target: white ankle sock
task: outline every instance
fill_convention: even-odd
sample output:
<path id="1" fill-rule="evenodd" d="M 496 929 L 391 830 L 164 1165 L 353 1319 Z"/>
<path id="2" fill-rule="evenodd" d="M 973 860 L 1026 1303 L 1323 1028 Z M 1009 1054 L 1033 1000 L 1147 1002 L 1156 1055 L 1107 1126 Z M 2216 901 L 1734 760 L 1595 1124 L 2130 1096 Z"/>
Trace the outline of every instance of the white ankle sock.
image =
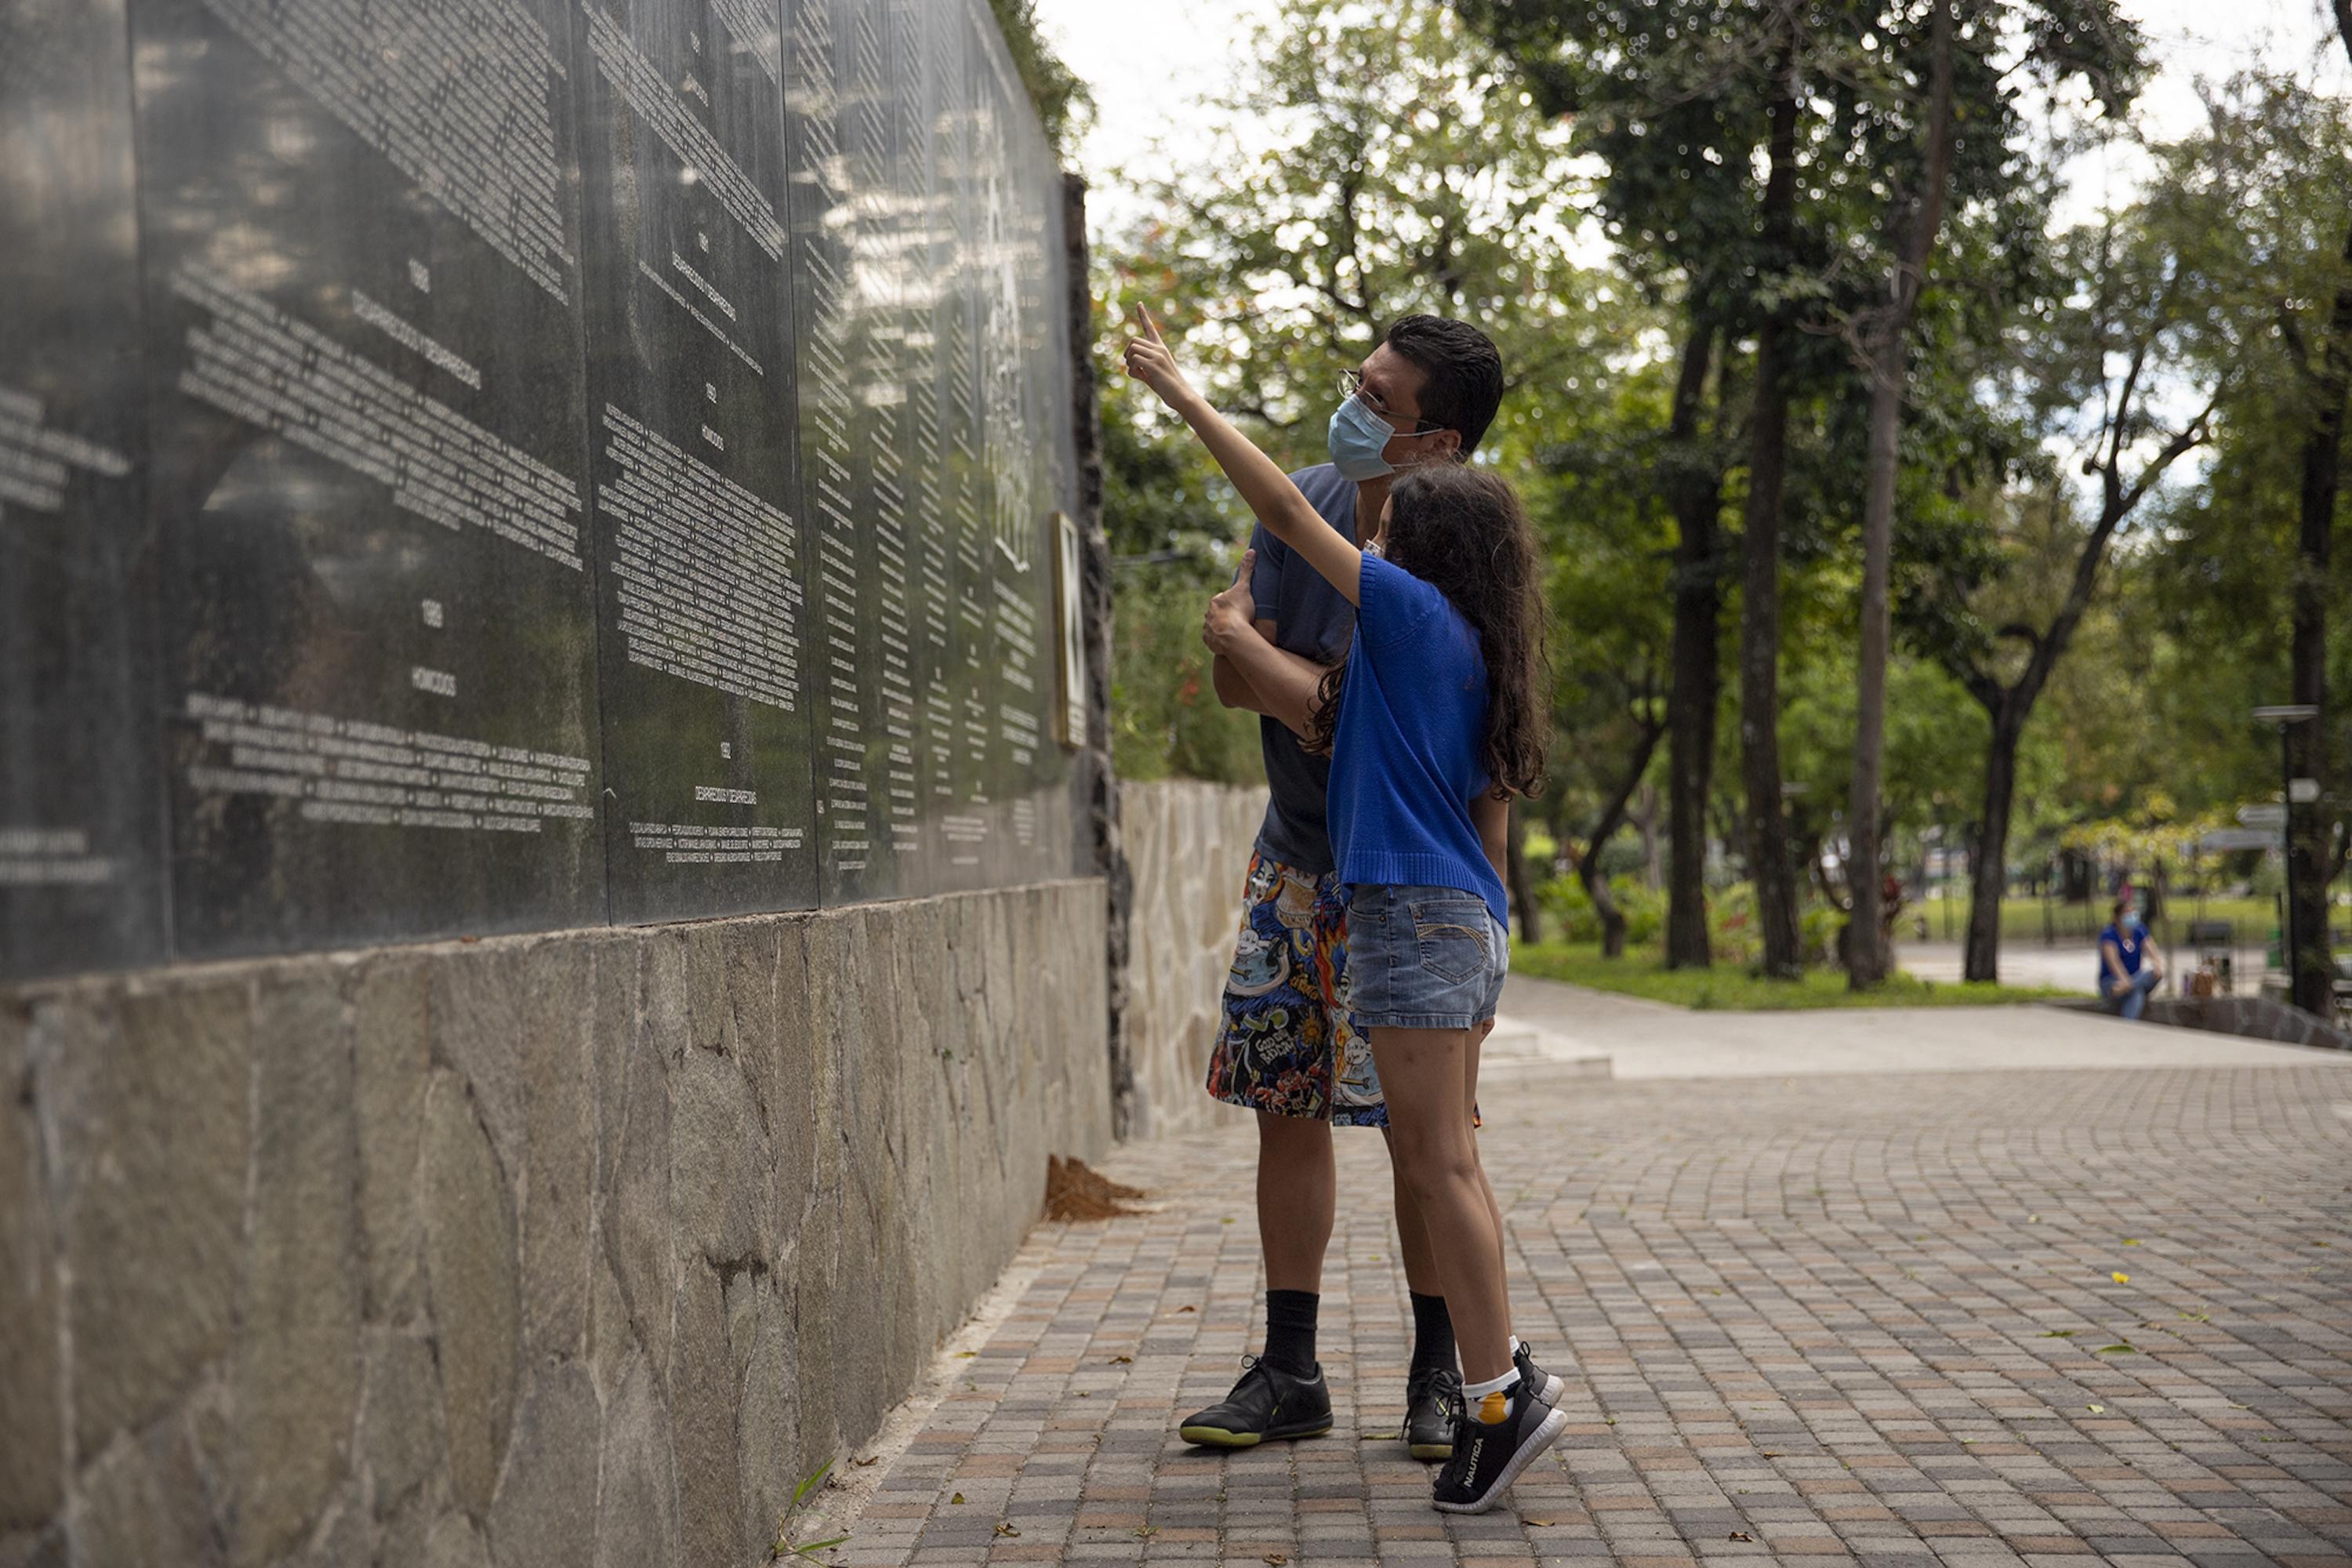
<path id="1" fill-rule="evenodd" d="M 1480 1420 L 1492 1424 L 1509 1418 L 1515 1402 L 1505 1393 L 1518 1380 L 1516 1369 L 1490 1381 L 1465 1384 L 1463 1391 L 1465 1407 L 1474 1412 Z"/>

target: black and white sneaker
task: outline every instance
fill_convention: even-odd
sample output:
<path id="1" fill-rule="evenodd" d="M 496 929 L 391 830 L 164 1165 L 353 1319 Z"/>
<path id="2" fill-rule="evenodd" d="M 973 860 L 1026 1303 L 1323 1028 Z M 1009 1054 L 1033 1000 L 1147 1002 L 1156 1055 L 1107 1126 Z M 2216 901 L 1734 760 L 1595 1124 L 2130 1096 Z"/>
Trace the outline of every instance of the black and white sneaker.
<path id="1" fill-rule="evenodd" d="M 1537 1364 L 1526 1342 L 1521 1341 L 1514 1353 L 1513 1359 L 1515 1367 L 1526 1385 L 1537 1391 L 1545 1403 L 1557 1405 L 1565 1389 L 1564 1381 L 1558 1375 L 1549 1373 Z"/>
<path id="2" fill-rule="evenodd" d="M 1319 1364 L 1310 1378 L 1299 1378 L 1255 1357 L 1244 1357 L 1244 1373 L 1224 1401 L 1188 1417 L 1179 1427 L 1179 1436 L 1190 1443 L 1226 1448 L 1254 1447 L 1263 1442 L 1321 1436 L 1332 1430 L 1333 1415 L 1328 1389 Z"/>
<path id="3" fill-rule="evenodd" d="M 1514 1480 L 1561 1436 L 1569 1417 L 1532 1393 L 1524 1379 L 1510 1389 L 1512 1413 L 1500 1422 L 1486 1423 L 1473 1410 L 1466 1410 L 1456 1423 L 1454 1453 L 1435 1480 L 1432 1505 L 1440 1511 L 1477 1514 L 1493 1507 Z"/>
<path id="4" fill-rule="evenodd" d="M 1450 1368 L 1436 1368 L 1414 1373 L 1408 1381 L 1408 1403 L 1402 1434 L 1412 1458 L 1423 1460 L 1444 1460 L 1453 1455 L 1455 1419 L 1463 1409 L 1462 1384 L 1458 1373 Z"/>

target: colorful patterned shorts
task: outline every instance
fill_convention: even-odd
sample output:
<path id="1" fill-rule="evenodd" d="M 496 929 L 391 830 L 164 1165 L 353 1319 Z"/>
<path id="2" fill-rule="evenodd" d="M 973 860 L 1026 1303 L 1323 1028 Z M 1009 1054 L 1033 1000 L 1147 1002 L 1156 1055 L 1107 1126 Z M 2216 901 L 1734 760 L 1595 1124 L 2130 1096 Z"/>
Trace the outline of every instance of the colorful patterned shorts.
<path id="1" fill-rule="evenodd" d="M 1218 1100 L 1260 1111 L 1349 1125 L 1384 1127 L 1389 1121 L 1367 1037 L 1356 1031 L 1349 1012 L 1345 889 L 1333 873 L 1316 876 L 1255 853 L 1250 863 L 1236 952 L 1223 995 L 1224 1016 L 1209 1067 L 1207 1091 Z"/>

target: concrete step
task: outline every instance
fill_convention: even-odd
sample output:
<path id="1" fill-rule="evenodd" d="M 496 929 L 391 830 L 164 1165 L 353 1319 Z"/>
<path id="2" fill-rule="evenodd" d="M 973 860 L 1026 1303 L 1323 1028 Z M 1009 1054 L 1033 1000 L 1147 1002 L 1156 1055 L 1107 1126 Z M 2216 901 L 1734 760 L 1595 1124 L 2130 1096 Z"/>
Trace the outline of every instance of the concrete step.
<path id="1" fill-rule="evenodd" d="M 1586 1077 L 1606 1079 L 1614 1076 L 1612 1058 L 1562 1035 L 1507 1016 L 1497 1016 L 1495 1027 L 1481 1051 L 1481 1074 L 1489 1069 L 1517 1071 L 1541 1068 L 1548 1076 Z"/>

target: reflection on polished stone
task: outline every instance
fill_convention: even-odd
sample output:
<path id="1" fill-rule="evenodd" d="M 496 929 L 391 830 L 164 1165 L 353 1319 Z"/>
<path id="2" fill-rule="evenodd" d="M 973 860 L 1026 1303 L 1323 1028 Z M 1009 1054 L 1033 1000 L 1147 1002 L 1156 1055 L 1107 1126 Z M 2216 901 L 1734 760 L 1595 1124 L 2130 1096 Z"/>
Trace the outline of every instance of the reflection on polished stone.
<path id="1" fill-rule="evenodd" d="M 804 536 L 793 447 L 793 353 L 784 210 L 782 49 L 773 14 L 738 0 L 588 0 L 575 31 L 573 76 L 582 128 L 592 479 L 594 497 L 607 852 L 614 918 L 626 921 L 810 907 L 817 891 L 805 679 Z"/>
<path id="2" fill-rule="evenodd" d="M 581 275 L 563 12 L 554 0 L 365 7 L 340 0 L 296 12 L 257 0 L 139 0 L 134 12 L 153 458 L 150 479 L 160 600 L 175 943 L 188 956 L 590 922 L 604 919 L 581 353 Z M 425 47 L 427 22 L 474 27 L 474 58 Z M 371 63 L 363 89 L 352 87 L 349 61 Z"/>
<path id="3" fill-rule="evenodd" d="M 65 969 L 125 966 L 161 957 L 163 928 L 145 630 L 133 584 L 144 439 L 138 380 L 139 314 L 131 101 L 118 62 L 127 55 L 120 0 L 37 6 L 0 39 L 0 980 Z"/>
<path id="4" fill-rule="evenodd" d="M 1055 742 L 1050 517 L 1075 490 L 1057 169 L 982 0 L 166 0 L 27 1 L 0 63 L 0 977 L 347 943 L 789 909 L 1066 876 L 1075 868 L 1075 781 Z"/>

